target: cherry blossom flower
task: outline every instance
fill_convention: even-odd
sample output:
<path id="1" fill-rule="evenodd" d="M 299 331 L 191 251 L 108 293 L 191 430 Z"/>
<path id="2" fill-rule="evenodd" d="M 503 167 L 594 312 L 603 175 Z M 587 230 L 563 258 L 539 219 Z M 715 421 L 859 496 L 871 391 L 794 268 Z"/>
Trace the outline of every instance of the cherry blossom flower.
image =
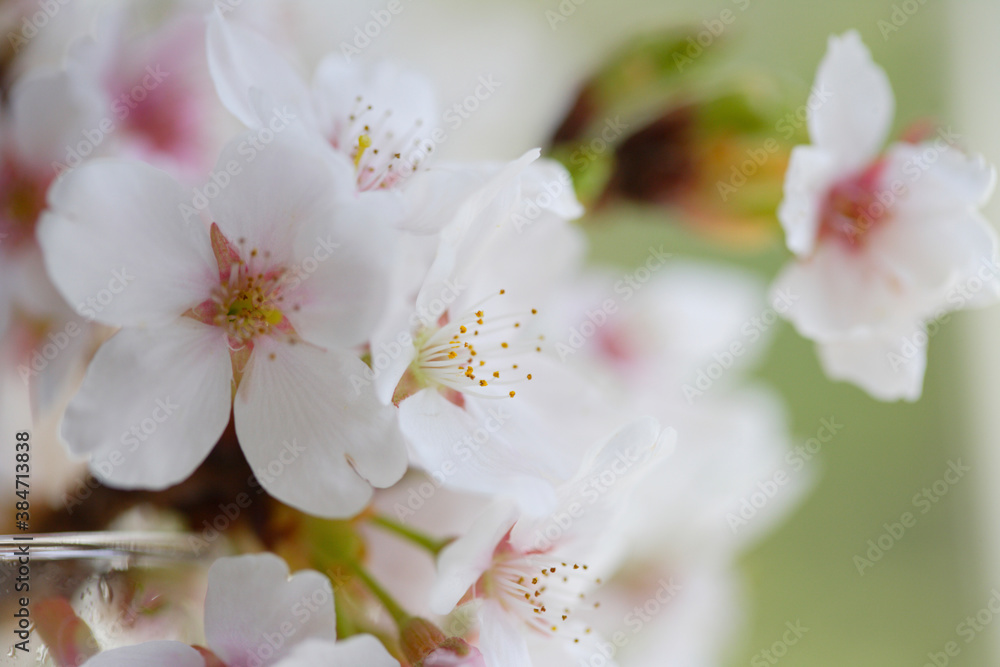
<path id="1" fill-rule="evenodd" d="M 230 23 L 219 11 L 210 16 L 207 39 L 210 69 L 221 101 L 230 112 L 249 127 L 260 127 L 275 108 L 290 108 L 300 121 L 299 129 L 312 140 L 349 159 L 355 167 L 357 192 L 367 196 L 387 197 L 406 213 L 399 224 L 414 231 L 433 231 L 450 217 L 449 203 L 457 200 L 450 194 L 457 189 L 467 191 L 477 183 L 456 166 L 428 172 L 423 167 L 444 135 L 433 123 L 438 114 L 430 84 L 420 76 L 387 62 L 368 67 L 346 63 L 341 53 L 330 53 L 320 61 L 310 88 L 295 69 L 263 36 Z"/>
<path id="2" fill-rule="evenodd" d="M 97 160 L 67 174 L 53 186 L 38 234 L 50 275 L 70 304 L 86 303 L 116 275 L 129 276 L 128 285 L 98 305 L 97 320 L 122 329 L 99 350 L 64 418 L 62 432 L 73 454 L 89 456 L 92 470 L 110 486 L 160 489 L 185 479 L 207 455 L 225 427 L 232 407 L 237 435 L 247 459 L 264 488 L 284 502 L 322 516 L 352 516 L 368 502 L 372 485 L 389 486 L 401 477 L 408 464 L 391 409 L 380 405 L 373 392 L 357 392 L 348 379 L 365 367 L 352 349 L 364 342 L 382 312 L 387 284 L 386 263 L 394 237 L 376 207 L 360 206 L 349 192 L 353 178 L 349 165 L 328 160 L 293 139 L 279 136 L 247 159 L 248 136 L 232 140 L 221 155 L 212 183 L 226 183 L 218 174 L 230 175 L 225 187 L 197 189 L 195 196 L 215 193 L 202 218 L 190 215 L 192 195 L 165 173 L 142 163 Z"/>
<path id="3" fill-rule="evenodd" d="M 787 315 L 801 334 L 816 341 L 823 366 L 830 378 L 851 381 L 881 400 L 916 400 L 921 394 L 926 358 L 925 322 L 950 311 L 995 299 L 996 238 L 979 211 L 990 196 L 996 172 L 980 158 L 968 158 L 954 148 L 946 131 L 933 141 L 893 144 L 882 154 L 878 153 L 889 131 L 894 103 L 886 73 L 874 63 L 856 31 L 830 38 L 829 49 L 818 70 L 815 88 L 829 98 L 809 109 L 808 124 L 812 145 L 794 148 L 786 179 L 785 196 L 778 213 L 786 234 L 787 246 L 797 257 L 779 276 L 774 287 L 792 291 L 802 296 Z M 961 288 L 968 282 L 982 279 L 988 284 L 970 299 Z M 901 353 L 908 337 L 916 340 L 912 354 Z"/>
<path id="4" fill-rule="evenodd" d="M 454 489 L 514 497 L 525 512 L 543 515 L 552 509 L 555 485 L 573 476 L 583 452 L 579 446 L 596 430 L 611 430 L 617 415 L 598 387 L 554 357 L 539 313 L 548 304 L 539 285 L 554 287 L 573 276 L 580 263 L 583 244 L 579 230 L 566 223 L 579 209 L 568 188 L 555 199 L 544 190 L 566 172 L 550 163 L 532 163 L 535 152 L 502 169 L 459 207 L 458 213 L 442 230 L 435 254 L 415 296 L 396 304 L 373 339 L 373 381 L 382 400 L 399 405 L 400 427 L 410 447 L 412 461 Z M 548 208 L 535 205 L 542 193 Z"/>
<path id="5" fill-rule="evenodd" d="M 152 641 L 102 652 L 84 663 L 88 667 L 122 667 L 140 665 L 171 667 L 310 667 L 314 665 L 395 667 L 399 664 L 372 635 L 359 635 L 340 642 L 336 641 L 334 593 L 328 578 L 316 571 L 304 570 L 290 576 L 286 562 L 271 553 L 218 559 L 210 568 L 205 605 L 204 631 L 207 647 L 193 647 L 178 641 Z"/>
<path id="6" fill-rule="evenodd" d="M 566 652 L 587 654 L 596 639 L 584 620 L 575 618 L 580 611 L 585 618 L 587 609 L 600 605 L 588 596 L 621 556 L 615 527 L 633 485 L 652 467 L 672 451 L 675 437 L 673 429 L 662 429 L 654 419 L 642 418 L 623 426 L 589 456 L 574 479 L 559 488 L 559 507 L 551 515 L 539 518 L 526 517 L 504 501 L 490 507 L 469 532 L 444 549 L 438 558 L 438 576 L 431 594 L 431 605 L 437 613 L 446 613 L 463 600 L 474 600 L 478 603 L 479 647 L 489 667 L 534 665 L 530 645 L 540 641 L 542 651 L 553 650 L 553 642 Z"/>

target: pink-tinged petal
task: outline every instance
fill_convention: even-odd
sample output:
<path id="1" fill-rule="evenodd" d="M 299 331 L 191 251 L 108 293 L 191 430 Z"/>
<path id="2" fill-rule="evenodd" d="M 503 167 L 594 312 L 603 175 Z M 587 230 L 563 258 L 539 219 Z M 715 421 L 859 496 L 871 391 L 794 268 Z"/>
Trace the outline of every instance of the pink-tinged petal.
<path id="1" fill-rule="evenodd" d="M 290 577 L 286 562 L 272 554 L 264 553 L 219 559 L 210 567 L 205 605 L 205 635 L 208 646 L 224 662 L 235 667 L 257 664 L 274 664 L 290 654 L 296 646 L 309 639 L 326 640 L 332 643 L 336 638 L 336 623 L 333 588 L 327 576 L 312 570 L 302 570 Z"/>
<path id="2" fill-rule="evenodd" d="M 234 405 L 237 434 L 245 454 L 263 487 L 282 502 L 319 516 L 347 518 L 356 514 L 370 501 L 372 485 L 384 488 L 393 484 L 406 472 L 407 459 L 392 407 L 381 405 L 370 388 L 356 392 L 353 379 L 365 377 L 366 367 L 356 356 L 337 350 L 324 350 L 305 343 L 290 344 L 263 337 L 255 342 L 255 350 L 245 372 Z"/>
<path id="3" fill-rule="evenodd" d="M 40 70 L 31 73 L 18 81 L 11 91 L 10 105 L 12 121 L 11 134 L 21 161 L 40 171 L 55 175 L 58 164 L 71 167 L 77 164 L 67 164 L 70 149 L 79 154 L 85 152 L 84 158 L 105 152 L 109 142 L 104 142 L 106 130 L 101 129 L 101 120 L 113 126 L 98 90 L 75 78 L 68 71 L 52 71 Z M 103 141 L 94 142 L 84 132 L 99 135 Z"/>
<path id="4" fill-rule="evenodd" d="M 878 400 L 887 401 L 903 400 L 916 401 L 921 395 L 926 363 L 927 337 L 923 325 L 918 322 L 908 327 L 877 336 L 856 336 L 836 341 L 818 343 L 817 348 L 824 371 L 831 379 L 848 381 L 860 387 Z"/>
<path id="5" fill-rule="evenodd" d="M 198 219 L 185 220 L 180 208 L 191 199 L 168 174 L 139 162 L 109 160 L 90 162 L 62 176 L 49 191 L 50 210 L 44 214 L 36 231 L 50 277 L 66 299 L 82 316 L 114 326 L 164 325 L 207 298 L 219 278 L 207 231 Z"/>
<path id="6" fill-rule="evenodd" d="M 993 192 L 996 184 L 996 169 L 981 156 L 968 156 L 945 143 L 946 134 L 943 130 L 939 138 L 919 144 L 897 143 L 890 147 L 886 155 L 886 181 L 898 180 L 907 186 L 907 195 L 901 204 L 917 209 L 963 206 L 980 208 L 986 204 Z"/>
<path id="7" fill-rule="evenodd" d="M 556 499 L 548 456 L 532 456 L 539 453 L 530 444 L 540 444 L 541 439 L 527 438 L 519 439 L 520 432 L 505 432 L 504 425 L 513 415 L 504 409 L 511 406 L 508 400 L 499 405 L 489 399 L 489 410 L 478 409 L 467 399 L 467 409 L 461 408 L 448 401 L 437 389 L 424 389 L 402 401 L 399 406 L 399 425 L 412 453 L 414 464 L 431 473 L 450 470 L 443 482 L 452 489 L 515 500 L 526 513 L 547 513 L 554 508 Z"/>
<path id="8" fill-rule="evenodd" d="M 486 663 L 491 667 L 529 667 L 533 665 L 524 634 L 523 626 L 519 625 L 511 615 L 507 613 L 499 603 L 492 601 L 485 601 L 479 611 L 480 633 L 479 642 L 480 648 Z"/>
<path id="9" fill-rule="evenodd" d="M 84 663 L 84 667 L 135 667 L 139 665 L 146 667 L 205 667 L 205 661 L 201 654 L 192 647 L 177 641 L 151 641 L 141 644 L 118 648 L 100 653 Z"/>
<path id="10" fill-rule="evenodd" d="M 869 252 L 858 252 L 839 242 L 823 243 L 810 258 L 788 264 L 777 277 L 772 287 L 774 298 L 782 292 L 794 300 L 785 314 L 801 335 L 814 340 L 832 340 L 852 333 L 865 334 L 893 328 L 922 310 L 926 303 L 921 294 L 915 294 L 909 287 L 911 278 L 880 262 Z"/>
<path id="11" fill-rule="evenodd" d="M 906 214 L 905 224 L 887 224 L 873 236 L 869 251 L 899 276 L 905 276 L 907 289 L 912 293 L 912 301 L 923 306 L 908 312 L 914 317 L 936 316 L 941 311 L 976 305 L 985 305 L 995 300 L 998 288 L 996 276 L 996 234 L 985 219 L 976 211 L 955 209 L 949 213 L 937 212 L 930 208 Z M 954 302 L 958 286 L 973 277 L 979 269 L 986 267 L 985 288 L 975 291 L 980 303 L 970 303 L 963 297 L 959 303 Z"/>
<path id="12" fill-rule="evenodd" d="M 389 225 L 398 208 L 388 200 L 375 201 L 351 196 L 338 199 L 326 216 L 312 218 L 303 224 L 294 247 L 295 263 L 293 285 L 288 289 L 283 310 L 298 333 L 307 341 L 323 347 L 340 348 L 356 347 L 369 340 L 386 307 L 398 233 Z"/>
<path id="13" fill-rule="evenodd" d="M 337 195 L 348 192 L 352 178 L 349 166 L 339 161 L 329 159 L 300 137 L 282 134 L 279 130 L 268 144 L 262 143 L 255 132 L 247 132 L 229 142 L 220 155 L 214 173 L 222 174 L 220 192 L 208 205 L 211 219 L 218 224 L 225 237 L 240 249 L 245 261 L 250 261 L 251 253 L 256 250 L 254 265 L 266 270 L 293 268 L 297 259 L 294 252 L 295 242 L 305 225 L 320 225 L 336 212 Z"/>
<path id="14" fill-rule="evenodd" d="M 123 329 L 101 347 L 91 363 L 79 392 L 71 401 L 62 423 L 62 435 L 73 454 L 89 456 L 91 469 L 103 482 L 113 487 L 161 489 L 184 480 L 202 462 L 221 435 L 229 419 L 232 373 L 225 332 L 183 317 L 170 326 L 154 329 Z"/>
<path id="15" fill-rule="evenodd" d="M 857 32 L 852 30 L 840 36 L 830 36 L 827 52 L 820 64 L 810 102 L 808 121 L 810 137 L 815 145 L 831 154 L 840 170 L 849 173 L 864 166 L 875 156 L 887 137 L 894 111 L 894 99 L 889 81 L 883 69 L 875 64 Z"/>
<path id="16" fill-rule="evenodd" d="M 437 559 L 437 576 L 430 594 L 430 609 L 436 613 L 444 615 L 449 613 L 491 565 L 496 548 L 517 520 L 518 512 L 512 503 L 498 502 L 490 506 L 475 521 L 469 531 L 443 549 Z"/>
<path id="17" fill-rule="evenodd" d="M 321 665 L 332 667 L 399 667 L 399 662 L 390 655 L 382 643 L 372 635 L 357 635 L 336 643 L 312 639 L 299 643 L 290 653 L 273 667 L 315 667 Z"/>
<path id="18" fill-rule="evenodd" d="M 777 213 L 785 233 L 787 247 L 796 255 L 807 256 L 813 251 L 821 223 L 821 209 L 827 192 L 838 176 L 842 175 L 828 152 L 814 146 L 797 146 L 792 151 L 784 182 L 784 196 Z"/>
<path id="19" fill-rule="evenodd" d="M 254 32 L 232 24 L 217 10 L 208 19 L 207 40 L 208 64 L 218 94 L 224 106 L 248 127 L 262 127 L 268 119 L 260 118 L 258 111 L 260 106 L 253 101 L 251 90 L 256 89 L 266 95 L 270 103 L 279 108 L 287 106 L 308 128 L 316 127 L 309 90 L 296 69 L 265 39 Z"/>

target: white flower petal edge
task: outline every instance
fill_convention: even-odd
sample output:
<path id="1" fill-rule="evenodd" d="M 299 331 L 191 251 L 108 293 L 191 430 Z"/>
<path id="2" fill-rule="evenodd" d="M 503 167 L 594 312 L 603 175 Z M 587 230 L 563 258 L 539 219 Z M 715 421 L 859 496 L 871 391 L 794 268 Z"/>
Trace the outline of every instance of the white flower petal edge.
<path id="1" fill-rule="evenodd" d="M 817 346 L 821 363 L 825 372 L 831 379 L 847 381 L 855 384 L 877 399 L 884 401 L 906 400 L 915 402 L 921 395 L 926 364 L 927 336 L 923 323 L 917 322 L 907 328 L 877 337 L 866 336 L 835 341 L 819 342 Z"/>
<path id="2" fill-rule="evenodd" d="M 331 644 L 336 638 L 336 621 L 334 605 L 334 592 L 328 578 L 316 571 L 303 570 L 290 577 L 285 561 L 274 555 L 268 553 L 218 559 L 209 570 L 205 610 L 205 638 L 210 649 L 228 665 L 247 665 L 267 657 L 266 663 L 277 662 L 288 655 L 306 639 L 328 640 Z M 283 640 L 276 648 L 269 638 L 277 633 Z"/>
<path id="3" fill-rule="evenodd" d="M 400 479 L 407 468 L 407 458 L 392 406 L 383 406 L 371 392 L 357 392 L 349 378 L 364 377 L 366 367 L 353 353 L 319 349 L 306 343 L 290 344 L 264 339 L 258 342 L 234 402 L 234 414 L 237 434 L 251 467 L 269 493 L 292 506 L 323 517 L 350 517 L 362 509 L 372 496 L 371 486 L 388 487 Z"/>
<path id="4" fill-rule="evenodd" d="M 223 17 L 218 9 L 208 17 L 207 40 L 208 64 L 217 91 L 224 106 L 248 127 L 261 127 L 265 122 L 260 116 L 260 105 L 255 103 L 251 91 L 256 90 L 266 95 L 269 102 L 279 107 L 286 106 L 309 128 L 317 127 L 309 91 L 299 74 L 267 40 L 253 32 L 233 25 Z"/>
<path id="5" fill-rule="evenodd" d="M 852 171 L 864 166 L 875 155 L 887 138 L 894 113 L 894 99 L 888 78 L 884 70 L 875 63 L 857 31 L 851 30 L 840 36 L 830 36 L 827 52 L 819 66 L 815 82 L 814 93 L 816 104 L 810 109 L 807 121 L 811 140 L 817 146 L 832 156 L 839 170 Z"/>
<path id="6" fill-rule="evenodd" d="M 809 129 L 814 145 L 796 147 L 786 176 L 785 197 L 778 211 L 790 250 L 798 256 L 776 278 L 774 291 L 788 291 L 801 297 L 785 314 L 801 334 L 818 342 L 822 363 L 830 378 L 850 380 L 882 400 L 916 400 L 921 395 L 927 338 L 924 323 L 958 309 L 988 305 L 1000 296 L 997 236 L 979 212 L 995 184 L 995 171 L 980 158 L 968 158 L 950 146 L 955 138 L 947 129 L 922 144 L 895 143 L 881 156 L 878 151 L 892 119 L 892 95 L 884 71 L 874 64 L 856 32 L 832 38 L 816 78 L 819 103 L 809 107 Z"/>
<path id="7" fill-rule="evenodd" d="M 438 557 L 438 576 L 434 583 L 430 596 L 431 609 L 438 614 L 446 614 L 451 611 L 490 565 L 495 548 L 517 520 L 518 513 L 512 504 L 502 502 L 491 505 L 475 522 L 467 533 L 447 546 Z"/>
<path id="8" fill-rule="evenodd" d="M 196 650 L 190 646 L 176 641 L 151 641 L 140 644 L 105 651 L 91 658 L 84 663 L 84 667 L 135 667 L 139 665 L 146 667 L 205 667 L 204 657 Z"/>
<path id="9" fill-rule="evenodd" d="M 114 487 L 161 489 L 186 479 L 208 454 L 229 421 L 232 373 L 225 333 L 188 318 L 180 318 L 172 325 L 155 329 L 123 329 L 101 347 L 89 367 L 82 386 L 67 408 L 61 430 L 72 454 L 89 456 L 91 469 L 104 482 Z"/>
<path id="10" fill-rule="evenodd" d="M 209 236 L 199 220 L 184 222 L 180 206 L 190 202 L 190 196 L 169 174 L 139 162 L 116 160 L 97 160 L 68 172 L 53 185 L 48 196 L 50 209 L 40 220 L 37 232 L 49 275 L 66 300 L 85 316 L 113 326 L 157 326 L 167 324 L 207 297 L 213 280 L 217 282 L 218 271 L 212 253 Z"/>
<path id="11" fill-rule="evenodd" d="M 487 667 L 529 667 L 533 665 L 524 633 L 498 602 L 487 600 L 482 605 L 479 611 L 480 633 L 480 648 Z"/>
<path id="12" fill-rule="evenodd" d="M 784 189 L 784 197 L 778 209 L 778 216 L 786 236 L 787 248 L 797 255 L 804 257 L 813 252 L 820 226 L 822 198 L 839 173 L 834 160 L 828 153 L 814 146 L 796 146 L 792 151 L 785 178 Z"/>
<path id="13" fill-rule="evenodd" d="M 380 641 L 371 635 L 359 635 L 334 643 L 320 640 L 308 639 L 297 644 L 289 654 L 272 667 L 316 667 L 320 665 L 332 667 L 399 667 L 399 662 L 391 656 Z"/>
<path id="14" fill-rule="evenodd" d="M 427 471 L 449 470 L 447 487 L 471 493 L 486 494 L 493 498 L 505 497 L 514 500 L 524 512 L 545 513 L 554 507 L 556 500 L 553 484 L 546 478 L 554 477 L 561 460 L 546 453 L 533 458 L 534 452 L 522 444 L 522 434 L 504 425 L 521 417 L 524 411 L 505 411 L 509 406 L 495 404 L 483 411 L 476 401 L 467 401 L 464 409 L 448 401 L 437 389 L 426 388 L 409 397 L 399 404 L 399 422 L 401 431 L 409 446 L 413 464 Z M 480 446 L 473 438 L 481 434 L 488 439 Z"/>

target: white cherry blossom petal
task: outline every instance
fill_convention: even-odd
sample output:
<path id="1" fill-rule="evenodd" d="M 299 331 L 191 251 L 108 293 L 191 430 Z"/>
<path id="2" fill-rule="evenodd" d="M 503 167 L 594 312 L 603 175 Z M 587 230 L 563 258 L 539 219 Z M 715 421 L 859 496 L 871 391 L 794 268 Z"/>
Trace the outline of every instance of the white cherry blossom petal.
<path id="1" fill-rule="evenodd" d="M 176 641 L 157 640 L 130 646 L 122 647 L 102 652 L 83 663 L 84 667 L 134 667 L 139 664 L 145 667 L 204 667 L 205 661 L 201 654 L 189 645 Z"/>
<path id="2" fill-rule="evenodd" d="M 205 635 L 209 648 L 228 665 L 250 665 L 256 661 L 271 664 L 290 657 L 296 647 L 308 640 L 327 640 L 331 646 L 336 637 L 336 623 L 333 588 L 327 577 L 313 570 L 303 570 L 291 576 L 284 560 L 272 554 L 264 553 L 219 559 L 210 567 L 205 605 Z"/>
<path id="3" fill-rule="evenodd" d="M 552 482 L 546 480 L 547 456 L 533 457 L 532 447 L 519 446 L 522 442 L 509 438 L 503 427 L 512 414 L 504 410 L 511 406 L 497 403 L 485 409 L 463 409 L 450 402 L 436 389 L 425 389 L 399 403 L 400 428 L 412 451 L 414 464 L 431 473 L 449 470 L 445 478 L 447 486 L 458 490 L 514 499 L 526 513 L 545 513 L 552 510 L 556 499 Z M 535 443 L 536 439 L 527 439 L 527 443 Z"/>
<path id="4" fill-rule="evenodd" d="M 400 479 L 406 470 L 407 460 L 392 407 L 382 405 L 371 390 L 357 392 L 352 384 L 351 376 L 364 377 L 365 365 L 353 354 L 337 350 L 324 350 L 305 343 L 291 344 L 263 337 L 257 341 L 234 402 L 236 429 L 243 451 L 265 489 L 279 500 L 315 515 L 341 518 L 355 515 L 370 501 L 372 485 L 386 488 Z"/>
<path id="5" fill-rule="evenodd" d="M 275 134 L 270 143 L 261 144 L 252 130 L 227 143 L 217 162 L 215 173 L 228 175 L 227 165 L 235 164 L 239 168 L 208 206 L 212 218 L 229 241 L 239 249 L 246 262 L 252 253 L 257 258 L 254 263 L 264 269 L 293 266 L 300 258 L 295 253 L 295 244 L 305 226 L 321 226 L 335 213 L 338 194 L 345 194 L 350 184 L 351 175 L 349 167 L 342 162 L 326 156 L 300 137 Z"/>
<path id="6" fill-rule="evenodd" d="M 89 456 L 91 469 L 106 485 L 122 488 L 162 489 L 186 479 L 209 453 L 229 421 L 232 373 L 226 337 L 222 331 L 187 318 L 181 318 L 173 324 L 159 329 L 122 329 L 97 351 L 78 394 L 71 400 L 63 420 L 62 434 L 73 454 Z"/>
<path id="7" fill-rule="evenodd" d="M 372 635 L 357 635 L 336 643 L 312 639 L 308 639 L 297 644 L 289 654 L 274 665 L 274 667 L 316 667 L 320 665 L 327 667 L 399 667 L 399 662 L 392 657 L 381 642 Z"/>
<path id="8" fill-rule="evenodd" d="M 894 113 L 894 99 L 889 81 L 883 69 L 874 63 L 867 48 L 856 31 L 852 30 L 840 36 L 830 36 L 827 53 L 820 64 L 816 79 L 813 98 L 816 102 L 809 110 L 808 121 L 809 133 L 814 144 L 831 155 L 842 172 L 849 173 L 862 167 L 873 158 L 886 140 Z"/>
<path id="9" fill-rule="evenodd" d="M 529 667 L 533 665 L 523 630 L 515 623 L 513 618 L 502 607 L 498 602 L 489 600 L 484 602 L 479 611 L 480 633 L 480 648 L 486 663 L 491 667 Z"/>
<path id="10" fill-rule="evenodd" d="M 917 322 L 906 328 L 902 328 L 876 336 L 862 336 L 817 344 L 820 359 L 825 372 L 831 379 L 847 381 L 857 385 L 879 400 L 888 401 L 902 400 L 915 401 L 921 396 L 926 363 L 927 336 L 923 324 Z"/>
<path id="11" fill-rule="evenodd" d="M 518 513 L 512 504 L 501 502 L 491 505 L 480 515 L 467 532 L 444 548 L 437 558 L 438 574 L 430 594 L 430 607 L 436 613 L 443 615 L 449 613 L 489 567 L 496 547 L 515 523 Z"/>
<path id="12" fill-rule="evenodd" d="M 807 256 L 813 251 L 820 228 L 822 204 L 826 193 L 839 175 L 836 164 L 828 152 L 815 146 L 796 146 L 792 151 L 784 182 L 784 196 L 777 213 L 785 233 L 787 246 L 795 255 Z"/>
<path id="13" fill-rule="evenodd" d="M 309 91 L 301 76 L 267 40 L 252 31 L 232 24 L 217 10 L 208 18 L 207 37 L 208 65 L 219 96 L 224 106 L 248 127 L 262 127 L 267 120 L 259 116 L 259 104 L 255 104 L 251 92 L 255 89 L 264 93 L 272 104 L 280 108 L 286 106 L 308 127 L 317 127 Z"/>
<path id="14" fill-rule="evenodd" d="M 390 226 L 398 211 L 394 203 L 384 200 L 376 202 L 351 196 L 332 201 L 326 215 L 313 217 L 304 223 L 294 244 L 296 283 L 287 296 L 285 314 L 300 335 L 309 342 L 325 347 L 352 348 L 368 341 L 383 314 L 387 299 L 397 234 Z"/>
<path id="15" fill-rule="evenodd" d="M 50 210 L 41 217 L 37 233 L 49 274 L 68 302 L 82 315 L 113 326 L 164 325 L 207 298 L 219 275 L 207 231 L 198 220 L 185 221 L 179 208 L 191 199 L 169 174 L 139 162 L 111 160 L 91 162 L 65 174 L 49 191 Z"/>
<path id="16" fill-rule="evenodd" d="M 107 113 L 103 100 L 97 90 L 81 81 L 65 70 L 48 70 L 40 68 L 19 79 L 10 92 L 10 110 L 12 122 L 11 135 L 20 160 L 40 170 L 53 171 L 56 162 L 67 167 L 77 166 L 67 163 L 70 148 L 74 150 L 82 143 L 88 145 L 87 156 L 94 157 L 90 153 L 94 146 L 85 133 L 98 131 Z"/>

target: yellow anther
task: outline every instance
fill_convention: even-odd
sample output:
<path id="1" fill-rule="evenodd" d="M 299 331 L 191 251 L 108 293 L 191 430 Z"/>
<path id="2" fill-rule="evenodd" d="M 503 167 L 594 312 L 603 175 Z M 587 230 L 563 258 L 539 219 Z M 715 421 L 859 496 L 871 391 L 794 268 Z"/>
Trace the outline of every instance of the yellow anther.
<path id="1" fill-rule="evenodd" d="M 364 151 L 372 145 L 371 138 L 366 134 L 361 134 L 358 138 L 358 148 L 354 160 L 354 165 L 357 171 L 359 167 Z"/>

